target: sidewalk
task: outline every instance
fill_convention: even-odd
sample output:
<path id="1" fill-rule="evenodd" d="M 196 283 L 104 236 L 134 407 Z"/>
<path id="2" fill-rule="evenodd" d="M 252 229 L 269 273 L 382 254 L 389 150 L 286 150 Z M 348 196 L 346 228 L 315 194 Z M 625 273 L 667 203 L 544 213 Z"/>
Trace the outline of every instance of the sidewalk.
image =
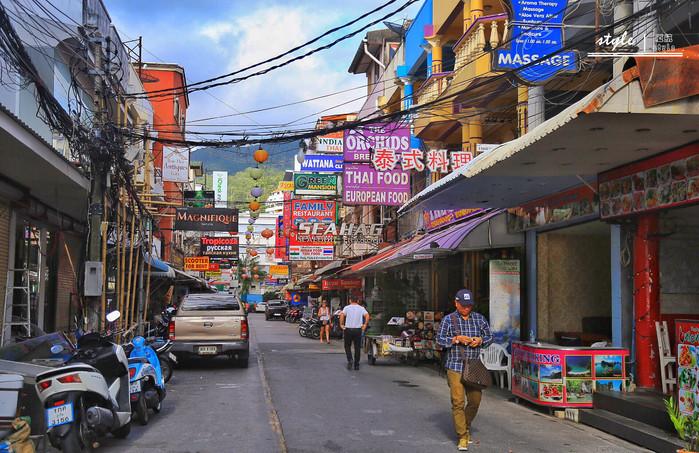
<path id="1" fill-rule="evenodd" d="M 445 378 L 429 367 L 414 367 L 400 364 L 393 360 L 379 360 L 375 366 L 369 366 L 363 353 L 361 370 L 348 372 L 341 340 L 333 340 L 332 345 L 319 344 L 318 340 L 303 339 L 288 328 L 289 332 L 276 332 L 275 338 L 258 337 L 272 392 L 273 401 L 279 415 L 289 452 L 353 452 L 357 451 L 406 452 L 456 452 L 448 389 Z M 552 417 L 531 407 L 511 402 L 509 392 L 491 388 L 485 392 L 480 411 L 472 429 L 474 442 L 469 451 L 484 452 L 596 452 L 605 453 L 649 451 L 592 428 Z M 288 329 L 281 322 L 278 327 L 282 330 Z"/>

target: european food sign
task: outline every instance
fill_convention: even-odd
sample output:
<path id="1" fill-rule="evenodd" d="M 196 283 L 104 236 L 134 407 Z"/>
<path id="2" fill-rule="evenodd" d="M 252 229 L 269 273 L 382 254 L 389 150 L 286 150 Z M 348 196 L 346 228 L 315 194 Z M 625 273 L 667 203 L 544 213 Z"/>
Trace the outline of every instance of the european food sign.
<path id="1" fill-rule="evenodd" d="M 310 260 L 332 260 L 334 255 L 334 235 L 329 235 L 308 233 L 299 231 L 299 225 L 309 223 L 320 223 L 327 224 L 336 222 L 336 205 L 335 201 L 317 200 L 292 200 L 292 227 L 289 236 L 289 255 L 291 261 Z"/>
<path id="2" fill-rule="evenodd" d="M 337 192 L 337 175 L 333 174 L 301 173 L 294 173 L 294 193 L 297 195 L 335 195 Z"/>
<path id="3" fill-rule="evenodd" d="M 693 415 L 699 412 L 699 408 L 697 408 L 697 396 L 699 393 L 698 376 L 699 378 L 699 366 L 697 360 L 697 352 L 699 349 L 699 322 L 695 320 L 675 320 L 675 337 L 677 345 L 678 385 L 679 389 L 678 398 L 680 412 L 686 415 Z"/>
<path id="4" fill-rule="evenodd" d="M 204 272 L 209 271 L 210 261 L 208 256 L 203 256 L 199 257 L 184 257 L 184 267 L 185 271 L 197 271 Z"/>
<path id="5" fill-rule="evenodd" d="M 225 208 L 195 208 L 185 207 L 183 208 L 176 208 L 174 227 L 175 230 L 202 231 L 217 231 L 238 232 L 238 210 Z"/>
<path id="6" fill-rule="evenodd" d="M 510 0 L 512 13 L 510 29 L 508 34 L 509 44 L 505 49 L 496 50 L 493 60 L 494 69 L 500 71 L 511 71 L 526 84 L 541 84 L 552 78 L 559 73 L 566 72 L 572 73 L 579 71 L 579 59 L 576 51 L 561 51 L 564 47 L 564 33 L 563 22 L 565 13 L 568 9 L 568 0 Z"/>
<path id="7" fill-rule="evenodd" d="M 386 171 L 378 171 L 369 164 L 345 164 L 343 175 L 343 203 L 348 206 L 357 205 L 371 205 L 400 206 L 406 203 L 410 197 L 410 173 L 401 169 L 397 169 Z"/>
<path id="8" fill-rule="evenodd" d="M 238 259 L 239 251 L 239 241 L 238 237 L 218 237 L 202 236 L 200 239 L 200 253 L 205 256 L 230 258 L 236 260 Z"/>

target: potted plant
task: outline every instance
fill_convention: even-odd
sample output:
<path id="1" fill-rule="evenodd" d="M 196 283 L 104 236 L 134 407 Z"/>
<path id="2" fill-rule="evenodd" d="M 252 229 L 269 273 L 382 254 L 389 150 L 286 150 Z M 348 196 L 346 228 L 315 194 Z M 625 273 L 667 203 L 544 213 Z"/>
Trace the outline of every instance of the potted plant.
<path id="1" fill-rule="evenodd" d="M 669 416 L 672 423 L 677 432 L 678 436 L 685 442 L 685 448 L 677 451 L 679 453 L 695 453 L 699 452 L 699 418 L 696 414 L 690 416 L 680 413 L 679 406 L 673 397 L 671 397 L 664 401 Z"/>

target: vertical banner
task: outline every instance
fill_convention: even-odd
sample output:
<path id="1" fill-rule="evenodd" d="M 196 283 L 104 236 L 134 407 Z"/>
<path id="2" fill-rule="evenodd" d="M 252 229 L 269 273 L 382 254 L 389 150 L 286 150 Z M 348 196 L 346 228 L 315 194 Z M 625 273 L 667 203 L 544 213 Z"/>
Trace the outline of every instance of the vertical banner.
<path id="1" fill-rule="evenodd" d="M 284 216 L 278 216 L 276 224 L 275 233 L 275 258 L 283 261 L 287 261 L 286 238 L 284 231 Z"/>
<path id="2" fill-rule="evenodd" d="M 215 195 L 215 207 L 219 208 L 223 208 L 227 207 L 228 183 L 228 172 L 224 171 L 215 171 L 212 173 L 213 177 L 213 187 Z"/>
<path id="3" fill-rule="evenodd" d="M 490 323 L 495 342 L 500 343 L 507 343 L 520 340 L 520 260 L 489 260 L 490 313 Z"/>
<path id="4" fill-rule="evenodd" d="M 292 192 L 285 191 L 283 194 L 283 237 L 288 238 L 290 234 L 292 223 Z"/>
<path id="5" fill-rule="evenodd" d="M 163 147 L 163 158 L 162 179 L 163 181 L 179 183 L 185 183 L 189 182 L 189 149 L 187 148 Z"/>

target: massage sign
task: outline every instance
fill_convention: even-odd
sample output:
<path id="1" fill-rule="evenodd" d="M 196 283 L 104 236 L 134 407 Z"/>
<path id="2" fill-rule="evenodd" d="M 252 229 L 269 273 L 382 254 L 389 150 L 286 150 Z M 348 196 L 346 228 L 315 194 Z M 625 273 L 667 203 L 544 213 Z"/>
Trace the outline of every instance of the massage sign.
<path id="1" fill-rule="evenodd" d="M 237 260 L 239 255 L 239 241 L 238 237 L 216 237 L 204 236 L 200 238 L 200 254 L 204 256 L 223 258 L 227 258 Z"/>
<path id="2" fill-rule="evenodd" d="M 186 208 L 176 208 L 174 230 L 200 231 L 218 231 L 238 233 L 238 210 L 225 208 Z"/>

